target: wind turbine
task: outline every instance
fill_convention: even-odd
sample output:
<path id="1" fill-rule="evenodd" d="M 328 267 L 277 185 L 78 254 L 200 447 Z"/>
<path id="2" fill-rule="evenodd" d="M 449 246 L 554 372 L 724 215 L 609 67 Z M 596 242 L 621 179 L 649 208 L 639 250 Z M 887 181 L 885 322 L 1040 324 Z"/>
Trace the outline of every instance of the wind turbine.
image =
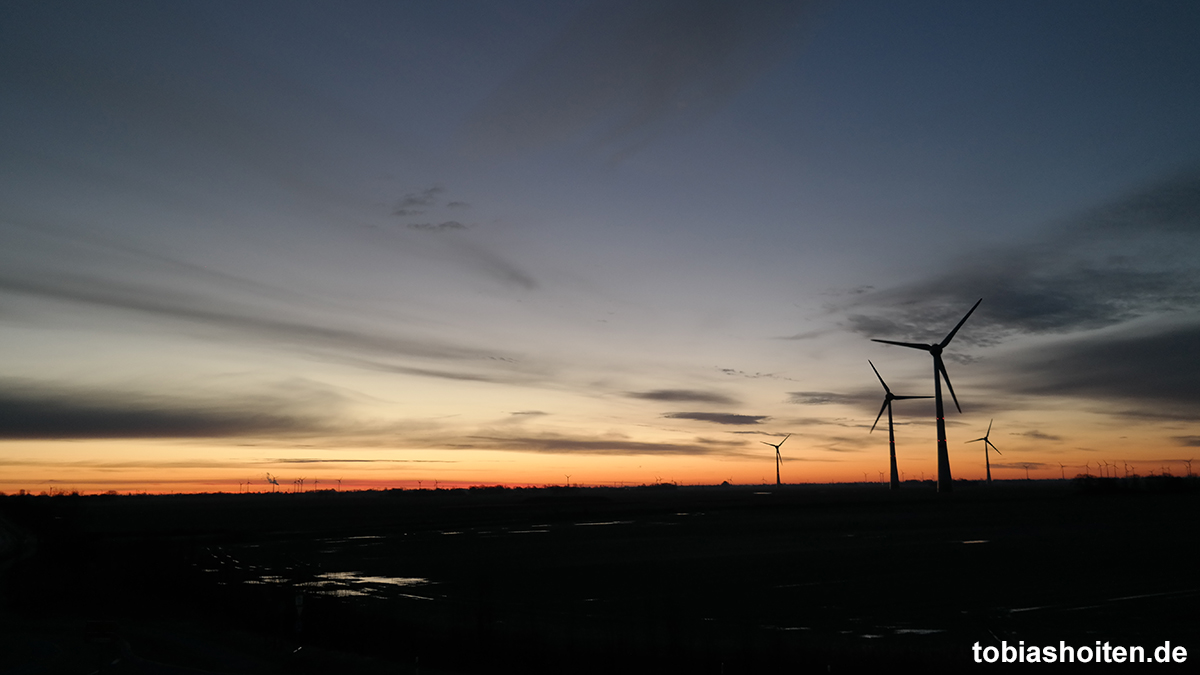
<path id="1" fill-rule="evenodd" d="M 898 489 L 900 482 L 898 477 L 894 438 L 893 419 L 891 403 L 895 400 L 930 398 L 929 396 L 897 396 L 892 393 L 871 361 L 868 361 L 885 391 L 885 398 L 880 411 L 871 429 L 873 431 L 886 408 L 889 416 L 889 423 L 890 473 L 890 490 Z"/>
<path id="2" fill-rule="evenodd" d="M 990 460 L 988 456 L 988 448 L 989 446 L 999 454 L 1002 454 L 989 439 L 991 426 L 994 420 L 990 420 L 988 429 L 984 437 L 983 437 L 966 442 L 974 442 L 983 441 L 985 444 L 985 464 L 987 468 L 986 472 L 987 478 L 987 483 L 991 484 L 992 480 L 990 470 Z"/>
<path id="3" fill-rule="evenodd" d="M 873 339 L 873 341 L 928 351 L 933 359 L 937 423 L 938 475 L 938 492 L 950 492 L 952 488 L 952 480 L 948 456 L 941 389 L 941 380 L 943 376 L 957 408 L 961 414 L 961 408 L 958 403 L 941 356 L 942 352 L 965 322 L 982 301 L 982 297 L 939 344 L 922 344 Z"/>
<path id="4" fill-rule="evenodd" d="M 777 484 L 781 486 L 780 469 L 781 460 L 780 447 L 790 436 L 790 433 L 778 444 L 774 444 L 763 441 L 760 441 L 760 443 L 766 444 L 775 448 L 776 454 Z"/>

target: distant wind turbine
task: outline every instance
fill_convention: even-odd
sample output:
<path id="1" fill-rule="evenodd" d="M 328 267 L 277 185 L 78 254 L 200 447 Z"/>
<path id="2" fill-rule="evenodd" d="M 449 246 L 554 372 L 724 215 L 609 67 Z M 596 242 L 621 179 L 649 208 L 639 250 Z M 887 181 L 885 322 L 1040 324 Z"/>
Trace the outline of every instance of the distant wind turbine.
<path id="1" fill-rule="evenodd" d="M 790 436 L 790 432 L 778 445 L 763 441 L 759 442 L 775 448 L 777 476 L 777 486 L 781 485 L 780 468 L 781 460 L 780 447 Z"/>
<path id="2" fill-rule="evenodd" d="M 898 396 L 894 395 L 870 360 L 868 361 L 885 391 L 885 398 L 880 411 L 869 433 L 873 431 L 886 408 L 889 418 L 890 478 L 890 489 L 894 490 L 899 488 L 900 482 L 898 475 L 895 448 L 892 407 L 891 403 L 895 400 L 900 400 L 924 398 L 932 398 L 928 396 Z"/>
<path id="3" fill-rule="evenodd" d="M 988 484 L 991 484 L 992 480 L 990 469 L 990 460 L 988 456 L 988 450 L 989 446 L 999 454 L 1002 454 L 989 439 L 991 426 L 994 420 L 990 420 L 988 429 L 984 437 L 983 437 L 966 442 L 977 442 L 984 441 L 985 453 L 986 479 Z"/>
<path id="4" fill-rule="evenodd" d="M 961 414 L 961 408 L 957 401 L 941 355 L 961 327 L 982 301 L 981 297 L 954 328 L 939 344 L 922 344 L 873 339 L 873 341 L 928 351 L 933 358 L 937 425 L 938 475 L 938 492 L 950 492 L 952 488 L 952 480 L 948 455 L 941 388 L 941 378 L 945 378 L 947 386 L 958 410 Z"/>

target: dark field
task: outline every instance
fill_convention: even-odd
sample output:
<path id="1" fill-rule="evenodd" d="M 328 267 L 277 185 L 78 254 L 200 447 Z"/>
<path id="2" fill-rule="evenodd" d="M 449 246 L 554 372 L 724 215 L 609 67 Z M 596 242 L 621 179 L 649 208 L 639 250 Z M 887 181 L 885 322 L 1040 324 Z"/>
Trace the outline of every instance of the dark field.
<path id="1" fill-rule="evenodd" d="M 949 496 L 914 481 L 895 494 L 878 485 L 753 487 L 412 491 L 230 495 L 1 498 L 0 673 L 559 673 L 687 672 L 720 673 L 881 671 L 912 665 L 931 672 L 971 669 L 973 643 L 1083 646 L 1101 642 L 1152 649 L 1168 640 L 1189 650 L 1187 665 L 1110 666 L 1123 671 L 1189 671 L 1200 657 L 1200 582 L 1195 571 L 1200 539 L 1195 478 L 1131 481 L 959 483 Z M 1002 670 L 1018 667 L 999 663 L 977 667 Z"/>

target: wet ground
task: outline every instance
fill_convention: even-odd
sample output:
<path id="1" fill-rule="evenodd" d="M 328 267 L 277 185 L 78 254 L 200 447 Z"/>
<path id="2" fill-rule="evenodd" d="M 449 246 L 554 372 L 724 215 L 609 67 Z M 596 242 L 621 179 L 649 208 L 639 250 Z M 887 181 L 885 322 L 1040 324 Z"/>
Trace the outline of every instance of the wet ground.
<path id="1" fill-rule="evenodd" d="M 1194 524 L 1200 497 L 1193 479 L 1162 481 L 959 483 L 954 494 L 937 495 L 931 483 L 911 483 L 895 494 L 878 485 L 752 487 L 416 491 L 151 497 L 5 498 L 0 509 L 23 553 L 8 556 L 1 619 L 11 644 L 0 672 L 210 672 L 683 672 L 696 673 L 868 671 L 908 664 L 936 671 L 973 666 L 972 644 L 1141 644 L 1149 652 L 1164 642 L 1200 650 L 1200 581 L 1195 572 L 1200 533 Z"/>

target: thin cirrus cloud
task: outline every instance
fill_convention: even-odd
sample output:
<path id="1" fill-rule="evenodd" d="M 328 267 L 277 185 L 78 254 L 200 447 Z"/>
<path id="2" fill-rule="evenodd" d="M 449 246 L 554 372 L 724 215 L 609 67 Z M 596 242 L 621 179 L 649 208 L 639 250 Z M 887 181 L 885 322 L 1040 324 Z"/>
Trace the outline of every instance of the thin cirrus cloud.
<path id="1" fill-rule="evenodd" d="M 327 416 L 316 413 L 317 409 L 335 407 L 341 398 L 326 392 L 303 392 L 289 399 L 270 393 L 257 396 L 179 399 L 131 392 L 93 391 L 49 386 L 21 379 L 7 378 L 0 380 L 0 439 L 14 440 L 154 438 L 226 438 L 252 436 L 290 436 L 329 432 L 338 426 Z"/>
<path id="2" fill-rule="evenodd" d="M 699 439 L 694 443 L 635 441 L 623 435 L 614 435 L 602 437 L 590 436 L 574 436 L 559 434 L 533 435 L 474 435 L 451 447 L 455 449 L 474 449 L 503 450 L 536 453 L 602 455 L 683 455 L 690 456 L 713 455 L 728 455 L 739 456 L 743 454 L 741 442 L 717 442 L 707 439 Z"/>
<path id="3" fill-rule="evenodd" d="M 1044 237 L 1019 246 L 981 251 L 961 260 L 947 272 L 910 285 L 867 293 L 840 307 L 847 315 L 847 327 L 853 332 L 869 337 L 919 341 L 938 341 L 981 296 L 985 302 L 972 317 L 970 328 L 955 339 L 958 343 L 990 345 L 1012 336 L 1036 334 L 1065 334 L 1103 328 L 1158 314 L 1200 309 L 1200 173 L 1190 172 L 1168 178 L 1138 192 L 1116 199 L 1058 224 Z"/>
<path id="4" fill-rule="evenodd" d="M 1153 330 L 1137 329 L 1086 336 L 1055 345 L 1027 349 L 1007 356 L 1004 374 L 994 376 L 995 383 L 1006 391 L 1037 396 L 1065 396 L 1104 402 L 1117 406 L 1128 406 L 1131 415 L 1152 414 L 1173 419 L 1194 420 L 1200 413 L 1200 324 L 1190 324 Z"/>
<path id="5" fill-rule="evenodd" d="M 357 352 L 441 359 L 486 359 L 496 353 L 452 346 L 440 341 L 416 340 L 321 325 L 317 323 L 267 316 L 262 313 L 236 309 L 229 303 L 195 293 L 168 290 L 151 284 L 126 283 L 68 274 L 47 275 L 38 279 L 18 278 L 0 273 L 0 292 L 16 293 L 115 309 L 127 310 L 162 318 L 197 323 L 231 332 L 244 337 L 319 349 L 346 349 Z"/>
<path id="6" fill-rule="evenodd" d="M 868 397 L 861 394 L 845 394 L 821 391 L 800 391 L 798 392 L 788 392 L 788 402 L 793 404 L 816 405 L 840 404 L 845 405 L 860 405 L 867 401 L 874 402 L 876 397 Z"/>
<path id="7" fill-rule="evenodd" d="M 693 2 L 685 0 L 645 0 L 638 2 L 598 2 L 585 9 L 564 32 L 515 75 L 495 90 L 474 112 L 464 131 L 462 145 L 475 153 L 506 154 L 563 143 L 582 142 L 615 159 L 632 151 L 673 126 L 698 119 L 721 107 L 754 78 L 779 61 L 793 43 L 789 40 L 804 24 L 806 3 L 777 0 L 751 3 Z"/>
<path id="8" fill-rule="evenodd" d="M 1038 440 L 1057 441 L 1061 441 L 1062 437 L 1055 435 L 1042 432 L 1038 430 L 1031 430 L 1024 432 L 1014 432 L 1009 435 L 1031 438 Z"/>
<path id="9" fill-rule="evenodd" d="M 766 416 L 760 416 L 726 413 L 692 412 L 674 412 L 662 414 L 662 418 L 679 419 L 699 421 L 725 425 L 756 425 L 770 418 Z"/>
<path id="10" fill-rule="evenodd" d="M 738 402 L 729 396 L 716 392 L 682 389 L 660 389 L 641 392 L 626 392 L 626 396 L 632 398 L 653 401 L 676 402 L 709 403 L 723 405 L 733 405 Z"/>
<path id="11" fill-rule="evenodd" d="M 1002 367 L 985 363 L 993 390 L 999 397 L 1060 396 L 1109 404 L 1131 415 L 1148 415 L 1169 419 L 1194 419 L 1200 412 L 1200 361 L 1195 346 L 1200 340 L 1200 173 L 1188 171 L 1061 222 L 1040 240 L 1004 249 L 979 252 L 944 273 L 915 284 L 868 293 L 843 306 L 849 330 L 867 337 L 928 342 L 940 340 L 980 296 L 985 300 L 954 340 L 965 349 L 1013 342 Z M 1029 336 L 1054 337 L 1053 343 L 1028 346 L 1019 340 Z"/>

